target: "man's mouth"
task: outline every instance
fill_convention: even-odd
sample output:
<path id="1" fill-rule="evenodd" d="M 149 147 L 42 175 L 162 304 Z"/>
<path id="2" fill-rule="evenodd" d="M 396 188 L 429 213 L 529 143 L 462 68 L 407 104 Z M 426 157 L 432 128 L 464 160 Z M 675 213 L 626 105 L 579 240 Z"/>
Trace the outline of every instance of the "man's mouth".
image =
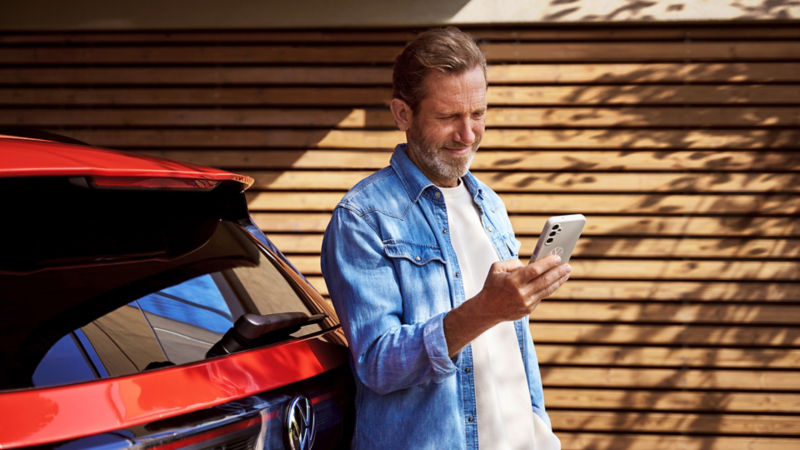
<path id="1" fill-rule="evenodd" d="M 453 154 L 458 155 L 463 155 L 468 154 L 471 149 L 471 147 L 470 146 L 460 147 L 453 147 L 445 146 L 444 149 Z"/>

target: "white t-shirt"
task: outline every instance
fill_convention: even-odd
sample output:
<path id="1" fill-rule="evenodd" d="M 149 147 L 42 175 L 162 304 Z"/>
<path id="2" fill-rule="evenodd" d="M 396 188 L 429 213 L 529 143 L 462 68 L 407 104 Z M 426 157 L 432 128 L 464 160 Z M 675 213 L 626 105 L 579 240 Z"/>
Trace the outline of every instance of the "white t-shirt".
<path id="1" fill-rule="evenodd" d="M 481 449 L 500 450 L 560 450 L 560 442 L 546 423 L 533 412 L 527 379 L 513 322 L 503 322 L 484 333 L 472 342 L 477 412 L 479 445 Z M 444 196 L 450 230 L 450 236 L 457 258 L 466 299 L 472 298 L 481 291 L 492 264 L 500 259 L 480 220 L 480 214 L 466 186 L 461 182 L 457 188 L 439 188 Z"/>

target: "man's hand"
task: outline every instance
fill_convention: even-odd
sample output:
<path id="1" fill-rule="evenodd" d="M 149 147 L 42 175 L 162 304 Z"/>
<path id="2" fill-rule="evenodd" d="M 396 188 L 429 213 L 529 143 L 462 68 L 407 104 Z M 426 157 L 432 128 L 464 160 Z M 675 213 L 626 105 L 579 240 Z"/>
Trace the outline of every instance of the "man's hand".
<path id="1" fill-rule="evenodd" d="M 444 319 L 444 331 L 448 346 L 449 355 L 453 357 L 465 346 L 485 331 L 502 322 L 516 320 L 530 314 L 542 300 L 552 294 L 568 279 L 571 268 L 568 264 L 559 265 L 561 259 L 557 256 L 552 256 L 525 266 L 518 260 L 499 261 L 493 264 L 485 282 L 483 290 L 477 295 L 446 315 Z"/>

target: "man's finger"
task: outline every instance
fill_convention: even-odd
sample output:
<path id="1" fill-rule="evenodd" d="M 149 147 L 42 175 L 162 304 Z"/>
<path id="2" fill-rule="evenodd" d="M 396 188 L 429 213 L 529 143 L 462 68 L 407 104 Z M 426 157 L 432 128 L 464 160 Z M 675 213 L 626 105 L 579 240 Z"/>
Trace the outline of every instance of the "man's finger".
<path id="1" fill-rule="evenodd" d="M 520 281 L 523 283 L 527 283 L 539 277 L 553 268 L 559 265 L 561 261 L 560 257 L 556 255 L 552 255 L 530 264 L 529 264 L 523 269 L 517 272 L 521 278 Z"/>

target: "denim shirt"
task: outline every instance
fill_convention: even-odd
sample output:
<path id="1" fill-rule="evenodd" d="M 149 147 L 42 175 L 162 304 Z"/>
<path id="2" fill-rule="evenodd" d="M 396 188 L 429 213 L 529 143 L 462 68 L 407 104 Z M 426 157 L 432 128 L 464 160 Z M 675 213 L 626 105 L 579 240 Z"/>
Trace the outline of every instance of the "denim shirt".
<path id="1" fill-rule="evenodd" d="M 443 329 L 443 316 L 466 300 L 457 259 L 448 234 L 449 224 L 443 195 L 405 154 L 405 143 L 395 149 L 389 166 L 364 179 L 348 192 L 335 209 L 322 244 L 322 271 L 333 303 L 349 342 L 350 362 L 356 382 L 356 424 L 352 449 L 478 449 L 478 432 L 472 350 L 469 344 L 454 358 L 450 359 Z M 463 179 L 479 210 L 482 222 L 501 260 L 517 258 L 520 244 L 515 237 L 503 203 L 493 191 L 469 173 Z M 550 425 L 544 406 L 541 378 L 526 316 L 514 323 L 527 377 L 533 411 Z"/>

